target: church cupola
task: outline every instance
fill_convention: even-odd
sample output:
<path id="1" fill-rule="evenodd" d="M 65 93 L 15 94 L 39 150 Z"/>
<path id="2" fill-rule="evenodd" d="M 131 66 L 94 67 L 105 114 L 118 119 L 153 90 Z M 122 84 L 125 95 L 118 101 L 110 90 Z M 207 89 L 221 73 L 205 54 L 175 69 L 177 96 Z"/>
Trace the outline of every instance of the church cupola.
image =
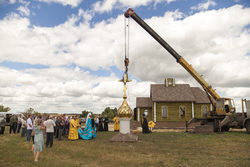
<path id="1" fill-rule="evenodd" d="M 175 78 L 166 78 L 165 81 L 165 86 L 168 87 L 175 87 Z"/>

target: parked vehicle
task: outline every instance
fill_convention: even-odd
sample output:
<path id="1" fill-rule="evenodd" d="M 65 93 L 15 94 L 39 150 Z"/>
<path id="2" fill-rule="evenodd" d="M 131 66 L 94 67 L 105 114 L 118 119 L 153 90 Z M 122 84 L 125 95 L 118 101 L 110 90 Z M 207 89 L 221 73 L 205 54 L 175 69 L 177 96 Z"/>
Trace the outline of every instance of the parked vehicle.
<path id="1" fill-rule="evenodd" d="M 114 123 L 113 120 L 114 119 L 108 118 L 109 122 L 110 123 Z"/>
<path id="2" fill-rule="evenodd" d="M 114 123 L 113 120 L 114 119 L 108 118 L 108 123 Z M 103 118 L 103 123 L 105 120 L 105 118 Z"/>
<path id="3" fill-rule="evenodd" d="M 13 114 L 14 113 L 10 113 L 4 112 L 2 113 L 0 113 L 0 122 L 4 117 L 5 115 L 6 117 L 6 124 L 4 125 L 9 126 L 10 119 Z"/>
<path id="4" fill-rule="evenodd" d="M 85 123 L 86 122 L 86 118 L 79 118 L 79 123 Z"/>
<path id="5" fill-rule="evenodd" d="M 4 117 L 5 115 L 6 117 L 6 112 L 0 112 L 0 122 Z"/>

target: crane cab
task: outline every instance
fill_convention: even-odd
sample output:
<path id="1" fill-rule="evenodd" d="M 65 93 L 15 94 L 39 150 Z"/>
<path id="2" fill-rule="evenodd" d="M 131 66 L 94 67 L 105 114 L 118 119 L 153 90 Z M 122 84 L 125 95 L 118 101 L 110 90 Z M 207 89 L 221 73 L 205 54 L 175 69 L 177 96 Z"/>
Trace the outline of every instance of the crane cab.
<path id="1" fill-rule="evenodd" d="M 236 112 L 235 103 L 234 105 L 234 100 L 229 98 L 219 98 L 221 99 L 217 99 L 216 106 L 216 115 L 232 115 Z"/>

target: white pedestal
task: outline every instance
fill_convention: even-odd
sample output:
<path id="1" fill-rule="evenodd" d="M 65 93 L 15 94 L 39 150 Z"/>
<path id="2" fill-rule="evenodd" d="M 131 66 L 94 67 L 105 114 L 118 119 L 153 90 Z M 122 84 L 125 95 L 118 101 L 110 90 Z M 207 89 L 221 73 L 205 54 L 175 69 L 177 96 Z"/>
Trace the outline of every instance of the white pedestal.
<path id="1" fill-rule="evenodd" d="M 131 118 L 119 118 L 120 122 L 120 132 L 112 138 L 111 137 L 110 141 L 115 142 L 134 142 L 138 141 L 138 136 L 135 135 L 130 133 L 130 122 Z"/>
<path id="2" fill-rule="evenodd" d="M 130 133 L 130 119 L 132 118 L 119 118 L 120 122 L 120 133 L 125 134 Z"/>

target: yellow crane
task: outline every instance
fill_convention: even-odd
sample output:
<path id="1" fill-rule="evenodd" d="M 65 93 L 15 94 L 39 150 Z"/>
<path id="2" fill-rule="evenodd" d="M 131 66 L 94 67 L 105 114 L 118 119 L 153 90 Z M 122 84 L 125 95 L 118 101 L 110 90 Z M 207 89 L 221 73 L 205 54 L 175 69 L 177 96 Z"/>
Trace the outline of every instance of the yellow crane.
<path id="1" fill-rule="evenodd" d="M 145 30 L 163 47 L 171 54 L 182 67 L 186 69 L 189 73 L 203 88 L 207 94 L 210 100 L 213 107 L 213 111 L 208 111 L 208 117 L 200 118 L 192 118 L 188 123 L 188 125 L 195 122 L 202 122 L 203 126 L 208 124 L 213 125 L 214 131 L 219 131 L 217 130 L 226 131 L 230 128 L 246 128 L 248 133 L 250 133 L 250 118 L 247 118 L 245 113 L 239 115 L 236 111 L 234 100 L 230 98 L 221 98 L 209 84 L 203 79 L 201 75 L 196 72 L 190 64 L 181 56 L 162 38 L 145 22 L 135 13 L 133 9 L 129 8 L 125 14 L 126 19 L 130 17 L 134 20 Z M 214 103 L 213 98 L 215 101 Z"/>

